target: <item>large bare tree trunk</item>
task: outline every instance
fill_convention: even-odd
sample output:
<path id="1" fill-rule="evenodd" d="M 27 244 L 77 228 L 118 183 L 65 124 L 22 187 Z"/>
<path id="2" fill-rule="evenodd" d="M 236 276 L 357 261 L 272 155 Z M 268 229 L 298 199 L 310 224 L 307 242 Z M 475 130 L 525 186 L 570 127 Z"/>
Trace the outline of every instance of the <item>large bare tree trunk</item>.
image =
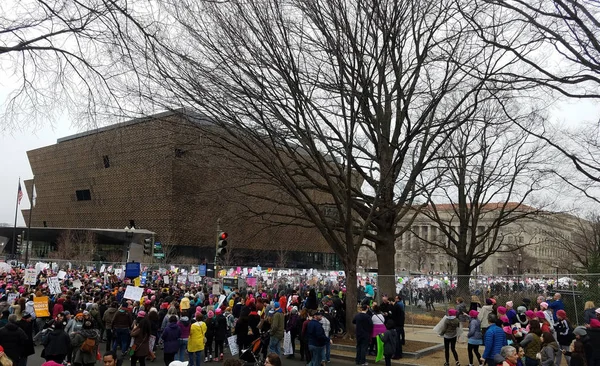
<path id="1" fill-rule="evenodd" d="M 347 263 L 345 268 L 346 274 L 346 330 L 349 336 L 353 336 L 355 333 L 355 329 L 352 323 L 354 317 L 357 312 L 357 305 L 358 301 L 357 294 L 358 291 L 357 286 L 357 274 L 356 261 L 349 261 L 352 263 Z"/>
<path id="2" fill-rule="evenodd" d="M 395 281 L 395 252 L 393 240 L 393 235 L 392 238 L 392 244 L 377 244 L 376 254 L 378 263 L 378 272 L 377 283 L 378 293 L 377 298 L 379 302 L 383 294 L 393 297 L 392 295 L 396 293 Z"/>

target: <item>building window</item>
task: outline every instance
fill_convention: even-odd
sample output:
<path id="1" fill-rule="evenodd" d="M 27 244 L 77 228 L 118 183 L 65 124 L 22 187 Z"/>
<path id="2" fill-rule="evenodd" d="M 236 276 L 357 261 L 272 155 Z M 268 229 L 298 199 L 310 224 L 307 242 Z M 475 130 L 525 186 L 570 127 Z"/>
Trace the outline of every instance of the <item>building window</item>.
<path id="1" fill-rule="evenodd" d="M 104 168 L 109 168 L 110 166 L 110 160 L 108 155 L 103 155 L 103 160 Z"/>
<path id="2" fill-rule="evenodd" d="M 76 193 L 77 201 L 84 201 L 91 200 L 91 194 L 89 189 L 84 189 L 86 190 L 77 190 Z"/>

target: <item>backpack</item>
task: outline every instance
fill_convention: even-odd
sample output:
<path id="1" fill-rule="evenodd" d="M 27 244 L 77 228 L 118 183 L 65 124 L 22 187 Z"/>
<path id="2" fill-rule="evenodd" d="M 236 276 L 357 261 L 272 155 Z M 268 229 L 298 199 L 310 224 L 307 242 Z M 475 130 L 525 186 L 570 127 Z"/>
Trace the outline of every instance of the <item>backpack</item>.
<path id="1" fill-rule="evenodd" d="M 89 353 L 94 353 L 96 345 L 96 339 L 94 338 L 86 338 L 82 344 L 80 348 L 81 351 Z"/>

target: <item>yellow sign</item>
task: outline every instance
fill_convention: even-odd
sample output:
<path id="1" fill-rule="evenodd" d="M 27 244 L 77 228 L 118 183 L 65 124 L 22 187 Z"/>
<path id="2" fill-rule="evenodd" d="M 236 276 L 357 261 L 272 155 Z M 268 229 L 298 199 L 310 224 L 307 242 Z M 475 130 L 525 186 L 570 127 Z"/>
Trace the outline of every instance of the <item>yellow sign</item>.
<path id="1" fill-rule="evenodd" d="M 140 287 L 141 281 L 140 277 L 136 277 L 134 280 L 134 286 L 139 287 Z"/>
<path id="2" fill-rule="evenodd" d="M 47 296 L 42 296 L 44 297 L 35 297 L 34 300 L 34 309 L 36 317 L 46 317 L 50 316 L 48 305 L 49 300 Z"/>

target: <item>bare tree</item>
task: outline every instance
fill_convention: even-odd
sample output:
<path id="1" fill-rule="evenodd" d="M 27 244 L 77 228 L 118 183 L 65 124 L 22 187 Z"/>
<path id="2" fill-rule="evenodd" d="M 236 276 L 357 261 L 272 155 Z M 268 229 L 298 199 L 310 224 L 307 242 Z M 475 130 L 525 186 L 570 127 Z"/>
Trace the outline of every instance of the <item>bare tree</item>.
<path id="1" fill-rule="evenodd" d="M 571 99 L 600 99 L 600 21 L 597 0 L 479 0 L 463 5 L 462 14 L 477 28 L 480 38 L 486 43 L 507 51 L 518 58 L 520 67 L 514 72 L 504 74 L 497 81 L 528 90 L 537 89 L 545 93 L 544 98 L 553 100 L 552 93 Z M 598 120 L 591 120 L 578 131 L 570 131 L 566 128 L 555 132 L 550 126 L 534 129 L 515 120 L 524 130 L 545 141 L 564 156 L 564 164 L 557 164 L 554 172 L 571 188 L 577 189 L 590 199 L 600 202 L 596 190 L 600 181 L 600 146 L 598 142 Z"/>
<path id="2" fill-rule="evenodd" d="M 94 260 L 94 256 L 96 252 L 96 238 L 94 233 L 89 231 L 82 232 L 75 230 L 66 230 L 62 232 L 57 241 L 57 246 L 56 250 L 49 253 L 48 257 L 52 259 L 58 259 L 74 261 L 87 262 Z"/>
<path id="3" fill-rule="evenodd" d="M 250 164 L 258 173 L 258 180 L 286 194 L 279 202 L 290 211 L 269 214 L 300 224 L 316 227 L 343 262 L 347 275 L 348 303 L 356 301 L 356 264 L 358 249 L 366 238 L 375 244 L 378 259 L 379 285 L 383 292 L 395 292 L 395 239 L 402 233 L 395 229 L 400 218 L 413 214 L 412 207 L 418 192 L 416 182 L 424 170 L 436 157 L 445 140 L 481 106 L 494 99 L 495 88 L 487 84 L 499 70 L 511 67 L 511 59 L 500 49 L 479 44 L 472 29 L 463 26 L 453 1 L 429 2 L 366 1 L 350 2 L 335 0 L 326 2 L 317 1 L 216 2 L 183 1 L 164 5 L 175 38 L 163 33 L 132 35 L 126 45 L 144 58 L 145 63 L 128 67 L 145 73 L 145 85 L 150 88 L 143 96 L 152 103 L 170 108 L 183 105 L 207 115 L 220 132 L 213 139 L 237 155 L 240 164 Z M 336 209 L 338 220 L 326 219 L 323 204 Z"/>
<path id="4" fill-rule="evenodd" d="M 420 230 L 413 230 L 414 235 L 445 253 L 456 261 L 459 291 L 468 293 L 469 277 L 472 271 L 497 252 L 514 252 L 527 244 L 517 241 L 520 230 L 519 221 L 535 215 L 541 207 L 533 208 L 524 203 L 534 200 L 535 193 L 548 186 L 544 163 L 548 158 L 540 142 L 511 125 L 511 121 L 503 114 L 508 103 L 505 101 L 489 108 L 482 108 L 472 121 L 466 123 L 449 139 L 440 157 L 437 176 L 440 182 L 431 189 L 426 188 L 428 205 L 419 212 L 432 221 L 436 230 L 425 234 Z"/>
<path id="5" fill-rule="evenodd" d="M 94 121 L 105 114 L 107 105 L 113 111 L 120 109 L 122 99 L 116 94 L 117 89 L 110 83 L 115 71 L 123 72 L 124 63 L 117 68 L 106 52 L 105 45 L 114 44 L 120 33 L 120 20 L 126 12 L 125 2 L 108 0 L 62 0 L 54 1 L 30 0 L 7 0 L 0 3 L 0 60 L 3 66 L 4 77 L 3 84 L 12 89 L 0 109 L 0 131 L 19 126 L 31 126 L 37 123 L 44 123 L 67 111 L 78 121 Z"/>

